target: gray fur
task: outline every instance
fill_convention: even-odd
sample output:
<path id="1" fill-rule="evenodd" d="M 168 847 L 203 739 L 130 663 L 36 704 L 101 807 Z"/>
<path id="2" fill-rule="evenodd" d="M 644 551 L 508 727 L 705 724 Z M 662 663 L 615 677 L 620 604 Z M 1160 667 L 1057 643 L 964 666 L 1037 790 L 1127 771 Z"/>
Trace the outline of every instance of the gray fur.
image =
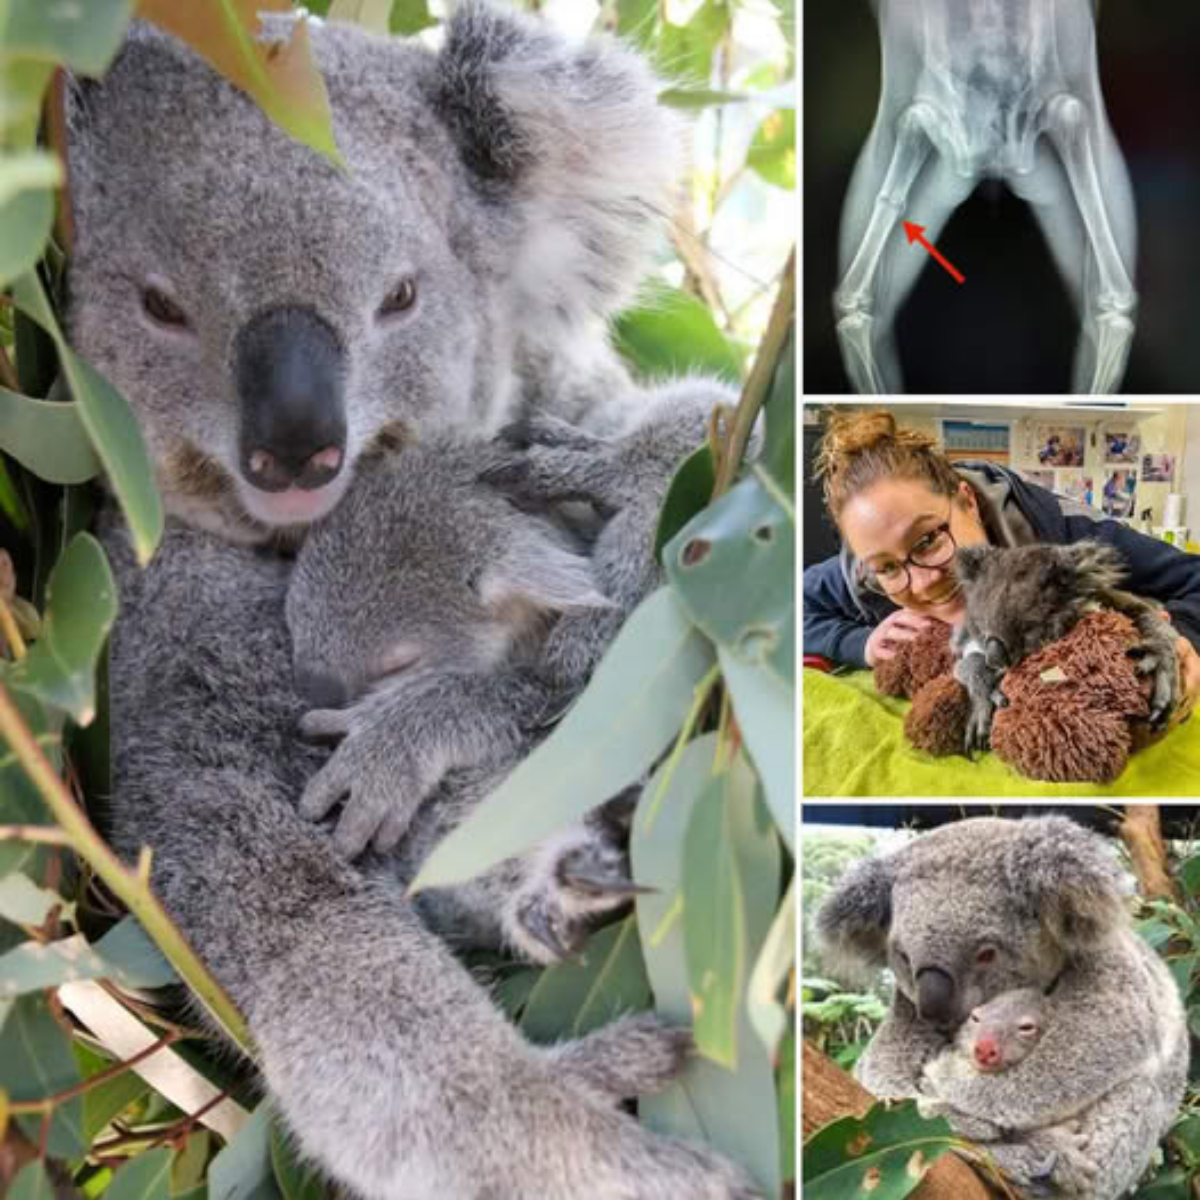
<path id="1" fill-rule="evenodd" d="M 123 613 L 111 640 L 114 803 L 108 818 L 112 844 L 130 862 L 144 844 L 154 848 L 152 883 L 167 908 L 248 1020 L 268 1094 L 306 1158 L 361 1197 L 415 1200 L 601 1195 L 641 1200 L 751 1197 L 755 1190 L 741 1173 L 704 1148 L 652 1135 L 619 1109 L 617 1099 L 668 1083 L 686 1052 L 687 1036 L 646 1016 L 628 1019 L 579 1041 L 542 1049 L 526 1043 L 404 898 L 405 871 L 379 855 L 350 865 L 320 828 L 297 818 L 294 800 L 324 754 L 300 738 L 297 728 L 304 704 L 289 687 L 291 650 L 283 610 L 287 576 L 279 560 L 171 522 L 162 554 L 147 570 L 137 569 L 124 532 L 110 521 L 102 534 L 118 578 Z"/>
<path id="2" fill-rule="evenodd" d="M 965 750 L 986 749 L 994 710 L 1007 704 L 999 685 L 1005 671 L 1070 631 L 1089 608 L 1100 606 L 1120 611 L 1132 619 L 1143 641 L 1130 652 L 1138 659 L 1138 672 L 1153 675 L 1150 723 L 1155 729 L 1164 726 L 1180 701 L 1176 634 L 1155 605 L 1119 588 L 1126 570 L 1118 552 L 1108 544 L 1085 541 L 1066 546 L 1038 545 L 1010 548 L 985 546 L 963 547 L 956 556 L 956 572 L 966 599 L 966 619 L 955 631 L 951 642 L 959 659 L 954 674 L 967 688 L 972 703 Z"/>
<path id="3" fill-rule="evenodd" d="M 1187 1076 L 1188 1040 L 1185 1015 L 1173 980 L 1158 956 L 1133 932 L 1124 908 L 1120 873 L 1104 842 L 1061 816 L 1014 821 L 980 818 L 956 822 L 922 837 L 895 853 L 858 862 L 821 907 L 816 921 L 823 942 L 876 968 L 888 964 L 897 979 L 892 1009 L 855 1069 L 862 1083 L 878 1096 L 927 1096 L 926 1069 L 950 1048 L 971 1011 L 1012 989 L 1034 987 L 1047 996 L 1047 1016 L 1038 1049 L 1005 1071 L 938 1077 L 936 1093 L 950 1105 L 950 1121 L 971 1137 L 983 1119 L 1003 1134 L 986 1148 L 1013 1181 L 1034 1196 L 1086 1195 L 1096 1200 L 1115 1200 L 1137 1181 L 1179 1110 Z M 1046 1130 L 1065 1124 L 1066 1128 L 1047 1141 Z M 1095 1166 L 1095 1187 L 1085 1183 Z"/>
<path id="4" fill-rule="evenodd" d="M 327 330 L 340 358 L 329 366 L 345 416 L 344 467 L 294 521 L 331 509 L 345 490 L 354 463 L 382 437 L 395 442 L 438 428 L 494 429 L 535 402 L 607 430 L 620 426 L 638 397 L 606 342 L 606 321 L 631 298 L 672 198 L 682 142 L 677 117 L 655 102 L 656 83 L 644 60 L 604 38 L 573 45 L 532 19 L 468 2 L 452 18 L 441 53 L 335 23 L 311 30 L 315 53 L 326 82 L 346 173 L 286 136 L 244 95 L 173 38 L 140 24 L 103 82 L 79 82 L 72 94 L 70 164 L 77 233 L 70 273 L 69 329 L 75 345 L 129 398 L 147 440 L 169 512 L 237 541 L 260 541 L 291 521 L 245 478 L 241 439 L 254 401 L 235 370 L 242 332 L 266 313 L 298 314 Z M 142 292 L 153 284 L 186 316 L 186 327 L 165 327 L 146 314 Z M 379 308 L 404 277 L 416 280 L 416 303 L 406 311 L 384 315 Z"/>

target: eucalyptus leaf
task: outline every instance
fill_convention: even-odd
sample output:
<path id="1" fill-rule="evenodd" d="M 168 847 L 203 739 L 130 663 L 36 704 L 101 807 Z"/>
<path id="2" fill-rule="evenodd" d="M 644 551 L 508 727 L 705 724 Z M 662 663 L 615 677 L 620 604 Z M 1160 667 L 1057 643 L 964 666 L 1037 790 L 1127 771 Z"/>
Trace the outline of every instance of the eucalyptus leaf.
<path id="1" fill-rule="evenodd" d="M 746 165 L 768 183 L 788 191 L 794 191 L 796 179 L 796 131 L 794 110 L 781 109 L 767 116 L 757 130 L 747 153 Z"/>
<path id="2" fill-rule="evenodd" d="M 695 624 L 710 638 L 744 663 L 766 667 L 788 686 L 793 686 L 795 653 L 795 530 L 793 517 L 758 479 L 751 477 L 741 481 L 691 521 L 666 547 L 662 560 L 671 587 Z"/>
<path id="3" fill-rule="evenodd" d="M 36 59 L 57 65 L 62 64 L 77 72 L 94 77 L 102 75 L 115 57 L 122 43 L 126 27 L 133 13 L 134 0 L 88 0 L 84 3 L 30 3 L 20 1 L 0 6 L 0 57 Z"/>
<path id="4" fill-rule="evenodd" d="M 272 1122 L 270 1129 L 270 1149 L 275 1181 L 282 1192 L 285 1200 L 324 1200 L 328 1194 L 327 1186 L 319 1174 L 301 1164 L 296 1155 L 294 1139 L 288 1137 L 276 1122 Z"/>
<path id="5" fill-rule="evenodd" d="M 795 351 L 795 325 L 793 320 L 775 368 L 764 410 L 766 427 L 761 465 L 790 500 L 794 502 L 796 449 L 795 436 L 796 398 Z"/>
<path id="6" fill-rule="evenodd" d="M 8 745 L 0 738 L 0 824 L 54 825 L 53 821 L 45 802 Z M 54 766 L 60 768 L 62 761 L 61 715 L 47 708 L 35 697 L 14 690 L 10 695 L 16 706 L 19 717 Z M 31 847 L 28 854 L 6 851 L 6 861 L 15 867 L 32 853 Z M 0 661 L 0 682 L 8 687 L 12 667 Z"/>
<path id="7" fill-rule="evenodd" d="M 630 851 L 635 878 L 658 890 L 637 898 L 637 916 L 646 966 L 658 1012 L 680 1024 L 692 1021 L 692 1005 L 684 940 L 683 865 L 684 837 L 698 799 L 711 778 L 718 738 L 710 733 L 687 744 L 676 764 L 663 765 L 645 790 L 633 824 Z M 737 1070 L 732 1072 L 698 1055 L 690 1059 L 679 1079 L 662 1094 L 639 1100 L 639 1114 L 643 1122 L 659 1132 L 707 1141 L 753 1171 L 766 1196 L 778 1196 L 780 1148 L 774 1083 L 770 1058 L 751 1028 L 744 1007 L 739 1017 L 738 1040 L 741 1047 Z M 770 858 L 770 844 L 764 840 L 765 857 Z"/>
<path id="8" fill-rule="evenodd" d="M 393 0 L 333 0 L 328 9 L 328 19 L 356 24 L 378 34 L 387 34 L 389 30 L 389 18 Z"/>
<path id="9" fill-rule="evenodd" d="M 681 464 L 672 480 L 661 510 L 655 539 L 654 552 L 656 558 L 660 556 L 665 545 L 700 511 L 710 502 L 715 482 L 715 470 L 711 449 L 707 443 L 700 447 Z"/>
<path id="10" fill-rule="evenodd" d="M 711 645 L 690 625 L 668 589 L 660 589 L 639 605 L 613 643 L 589 685 L 552 734 L 509 775 L 497 790 L 432 851 L 410 890 L 462 881 L 562 828 L 638 780 L 677 733 L 698 684 L 714 663 Z"/>
<path id="11" fill-rule="evenodd" d="M 79 980 L 106 978 L 128 987 L 155 986 L 162 973 L 153 968 L 145 974 L 114 964 L 87 943 L 81 934 L 55 942 L 45 943 L 25 942 L 0 956 L 0 998 L 9 998 Z"/>
<path id="12" fill-rule="evenodd" d="M 36 275 L 31 272 L 14 281 L 12 291 L 16 305 L 54 340 L 63 371 L 82 420 L 129 524 L 139 562 L 146 563 L 161 537 L 164 521 L 162 507 L 149 461 L 145 441 L 126 402 L 104 378 L 67 346 Z"/>
<path id="13" fill-rule="evenodd" d="M 75 905 L 66 901 L 55 892 L 39 887 L 27 877 L 19 872 L 11 872 L 0 877 L 0 916 L 12 922 L 30 926 L 37 926 L 43 923 L 51 909 L 58 906 L 64 910 L 64 916 L 71 917 Z"/>
<path id="14" fill-rule="evenodd" d="M 750 1023 L 769 1054 L 774 1055 L 789 1029 L 788 1015 L 778 996 L 795 965 L 796 929 L 795 878 L 779 908 L 752 970 L 746 994 L 746 1003 Z"/>
<path id="15" fill-rule="evenodd" d="M 261 1102 L 237 1134 L 213 1160 L 208 1173 L 208 1200 L 284 1200 L 275 1179 L 271 1155 L 271 1123 L 270 1104 Z"/>
<path id="16" fill-rule="evenodd" d="M 82 1077 L 71 1050 L 70 1039 L 51 1013 L 47 995 L 39 994 L 20 996 L 0 1030 L 0 1087 L 15 1101 L 32 1101 L 45 1099 L 77 1085 Z M 86 1147 L 82 1125 L 83 1099 L 78 1096 L 55 1106 L 49 1125 L 47 1150 L 54 1157 L 72 1159 L 82 1154 Z M 26 1135 L 37 1145 L 41 1136 L 42 1118 L 39 1114 L 16 1117 Z"/>
<path id="17" fill-rule="evenodd" d="M 132 1158 L 116 1171 L 113 1181 L 104 1194 L 106 1200 L 170 1200 L 171 1193 L 170 1184 L 174 1151 L 165 1147 L 144 1151 Z"/>
<path id="18" fill-rule="evenodd" d="M 429 10 L 427 0 L 394 0 L 392 5 L 389 26 L 391 33 L 400 36 L 412 36 L 439 23 Z"/>
<path id="19" fill-rule="evenodd" d="M 75 403 L 32 399 L 0 387 L 0 447 L 39 477 L 52 483 L 77 484 L 89 480 L 99 473 L 101 465 L 93 449 Z M 0 263 L 0 283 L 3 283 L 3 267 Z"/>
<path id="20" fill-rule="evenodd" d="M 795 854 L 795 805 L 797 732 L 794 688 L 781 676 L 759 664 L 747 664 L 724 646 L 718 646 L 718 657 L 726 685 L 730 692 L 739 730 L 762 783 L 767 801 L 775 821 L 790 850 Z"/>
<path id="21" fill-rule="evenodd" d="M 127 979 L 137 978 L 140 987 L 163 987 L 181 982 L 179 976 L 158 947 L 132 915 L 127 915 L 94 944 L 94 949 L 108 963 L 122 972 Z"/>
<path id="22" fill-rule="evenodd" d="M 89 1088 L 84 1094 L 83 1132 L 85 1141 L 90 1145 L 112 1120 L 150 1092 L 149 1084 L 134 1071 L 127 1070 Z M 85 1076 L 89 1078 L 112 1066 L 112 1061 L 77 1043 L 73 1048 Z"/>
<path id="23" fill-rule="evenodd" d="M 95 715 L 95 675 L 99 657 L 117 613 L 116 588 L 103 549 L 91 534 L 79 534 L 74 538 L 53 569 L 47 589 L 47 608 L 41 637 L 22 660 L 8 672 L 8 684 L 71 716 L 78 725 L 87 726 Z"/>
<path id="24" fill-rule="evenodd" d="M 719 329 L 710 311 L 702 302 L 683 290 L 660 285 L 646 290 L 639 306 L 625 311 L 616 322 L 615 341 L 618 349 L 641 376 L 650 378 L 694 372 L 720 376 L 732 382 L 740 380 L 743 365 L 740 353 Z"/>
<path id="25" fill-rule="evenodd" d="M 10 171 L 13 159 L 0 156 L 0 288 L 32 269 L 40 258 L 52 230 L 55 206 L 53 192 L 37 188 L 31 183 L 20 189 L 15 188 L 16 181 Z M 7 414 L 0 410 L 0 429 L 10 424 Z M 37 155 L 39 162 L 49 156 Z M 58 167 L 57 160 L 50 159 L 54 166 Z M 6 446 L 8 439 L 6 435 L 2 441 Z"/>
<path id="26" fill-rule="evenodd" d="M 41 1159 L 35 1159 L 27 1164 L 17 1173 L 5 1195 L 7 1200 L 56 1200 L 56 1191 Z"/>
<path id="27" fill-rule="evenodd" d="M 650 990 L 639 946 L 635 920 L 632 916 L 592 935 L 585 947 L 580 961 L 557 964 L 546 969 L 531 991 L 521 1022 L 522 1028 L 533 1041 L 548 1042 L 581 1036 L 625 1013 L 643 1010 L 650 1006 Z"/>
<path id="28" fill-rule="evenodd" d="M 231 82 L 247 93 L 283 131 L 323 155 L 340 168 L 345 165 L 336 143 L 327 91 L 312 54 L 306 19 L 295 20 L 288 42 L 267 44 L 260 40 L 260 13 L 292 13 L 291 0 L 215 0 L 202 4 L 181 4 L 176 0 L 139 0 L 139 14 L 183 40 Z"/>
<path id="29" fill-rule="evenodd" d="M 739 103 L 759 98 L 747 93 L 703 88 L 685 88 L 665 88 L 659 95 L 658 100 L 666 106 L 685 110 Z"/>

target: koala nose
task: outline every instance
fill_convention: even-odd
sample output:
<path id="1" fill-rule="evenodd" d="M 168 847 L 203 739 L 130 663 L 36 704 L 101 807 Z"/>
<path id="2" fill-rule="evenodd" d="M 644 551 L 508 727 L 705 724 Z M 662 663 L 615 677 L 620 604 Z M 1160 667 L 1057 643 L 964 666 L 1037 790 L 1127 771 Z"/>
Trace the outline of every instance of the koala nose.
<path id="1" fill-rule="evenodd" d="M 235 342 L 236 377 L 241 409 L 239 458 L 244 478 L 260 490 L 275 492 L 294 486 L 311 491 L 330 482 L 343 466 L 346 435 L 344 396 L 345 357 L 335 333 L 315 312 L 289 307 L 270 310 L 255 317 L 240 331 Z"/>
<path id="2" fill-rule="evenodd" d="M 295 668 L 295 688 L 299 695 L 307 702 L 317 708 L 340 708 L 349 701 L 349 690 L 345 682 L 335 675 L 314 668 L 299 667 Z"/>
<path id="3" fill-rule="evenodd" d="M 918 993 L 917 1002 L 918 1014 L 921 1019 L 936 1024 L 948 1024 L 953 1014 L 953 1004 L 955 988 L 953 980 L 948 973 L 937 967 L 924 967 L 917 971 L 916 980 Z"/>
<path id="4" fill-rule="evenodd" d="M 1009 665 L 1007 649 L 1003 641 L 997 637 L 992 636 L 987 639 L 985 651 L 985 659 L 988 666 L 999 670 L 1006 669 Z"/>
<path id="5" fill-rule="evenodd" d="M 974 1054 L 977 1063 L 984 1067 L 995 1067 L 999 1062 L 1001 1057 L 999 1047 L 995 1039 L 988 1037 L 982 1037 L 975 1043 Z"/>

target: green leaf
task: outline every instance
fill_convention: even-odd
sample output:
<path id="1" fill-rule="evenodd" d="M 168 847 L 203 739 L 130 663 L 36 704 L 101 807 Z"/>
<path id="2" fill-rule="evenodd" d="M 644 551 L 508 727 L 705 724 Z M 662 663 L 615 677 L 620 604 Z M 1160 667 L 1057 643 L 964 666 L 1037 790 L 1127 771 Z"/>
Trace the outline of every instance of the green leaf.
<path id="1" fill-rule="evenodd" d="M 795 326 L 793 320 L 774 373 L 764 410 L 766 429 L 761 463 L 773 481 L 782 488 L 788 498 L 794 501 L 796 449 L 795 440 L 796 385 L 795 368 Z"/>
<path id="2" fill-rule="evenodd" d="M 844 1200 L 847 1196 L 870 1195 L 873 1200 L 899 1200 L 914 1189 L 935 1160 L 955 1144 L 949 1125 L 944 1119 L 927 1122 L 920 1118 L 912 1101 L 887 1110 L 883 1104 L 874 1105 L 864 1118 L 844 1117 L 815 1132 L 803 1146 L 804 1200 Z"/>
<path id="3" fill-rule="evenodd" d="M 775 821 L 790 850 L 795 854 L 796 735 L 795 691 L 779 675 L 761 665 L 747 664 L 723 646 L 718 646 L 718 657 L 726 685 L 730 693 L 740 732 L 763 786 L 765 795 Z"/>
<path id="4" fill-rule="evenodd" d="M 18 1172 L 6 1194 L 6 1200 L 56 1200 L 56 1192 L 41 1160 L 37 1159 L 27 1164 Z"/>
<path id="5" fill-rule="evenodd" d="M 16 305 L 52 337 L 57 348 L 60 362 L 80 416 L 128 521 L 139 562 L 146 563 L 158 543 L 163 530 L 163 512 L 150 464 L 144 439 L 126 402 L 106 380 L 67 346 L 36 275 L 30 272 L 16 280 L 11 288 Z"/>
<path id="6" fill-rule="evenodd" d="M 0 447 L 42 479 L 58 484 L 75 484 L 85 482 L 99 473 L 101 467 L 74 403 L 32 399 L 0 387 Z M 4 276 L 0 268 L 0 283 Z"/>
<path id="7" fill-rule="evenodd" d="M 794 110 L 777 110 L 766 117 L 757 130 L 747 153 L 746 164 L 766 182 L 790 192 L 795 190 L 796 174 L 796 135 Z"/>
<path id="8" fill-rule="evenodd" d="M 19 0 L 16 4 L 7 3 L 0 7 L 0 56 L 35 59 L 56 65 L 62 64 L 77 72 L 94 77 L 102 75 L 111 63 L 120 47 L 134 7 L 133 0 L 89 0 L 85 3 L 30 3 Z"/>
<path id="9" fill-rule="evenodd" d="M 90 1088 L 84 1094 L 83 1137 L 90 1146 L 112 1120 L 149 1093 L 150 1086 L 132 1070 L 128 1070 Z M 112 1066 L 114 1060 L 101 1056 L 78 1042 L 73 1049 L 84 1075 L 89 1078 Z"/>
<path id="10" fill-rule="evenodd" d="M 715 483 L 715 470 L 711 449 L 707 443 L 700 447 L 684 461 L 673 477 L 660 514 L 654 546 L 655 558 L 660 557 L 664 547 L 691 519 L 709 503 Z"/>
<path id="11" fill-rule="evenodd" d="M 621 631 L 585 691 L 551 735 L 506 778 L 499 788 L 431 852 L 410 890 L 462 881 L 558 830 L 636 781 L 676 734 L 691 703 L 695 687 L 713 665 L 712 647 L 685 619 L 667 588 L 658 590 L 637 608 Z"/>
<path id="12" fill-rule="evenodd" d="M 173 1164 L 171 1186 L 173 1195 L 179 1200 L 180 1194 L 200 1189 L 206 1196 L 207 1186 L 204 1181 L 215 1135 L 207 1129 L 198 1126 L 188 1135 Z"/>
<path id="13" fill-rule="evenodd" d="M 58 906 L 65 910 L 65 915 L 71 916 L 75 904 L 69 903 L 56 893 L 39 887 L 18 871 L 0 877 L 0 916 L 12 922 L 32 926 L 41 925 L 52 908 Z"/>
<path id="14" fill-rule="evenodd" d="M 717 738 L 710 733 L 687 744 L 673 770 L 669 763 L 660 768 L 645 790 L 633 824 L 630 851 L 635 878 L 659 890 L 637 898 L 637 916 L 645 960 L 658 1011 L 671 1020 L 685 1024 L 693 1018 L 683 931 L 683 840 L 698 799 L 711 778 Z M 659 1132 L 706 1141 L 752 1170 L 766 1195 L 779 1195 L 779 1151 L 775 1088 L 770 1057 L 754 1033 L 744 1008 L 739 1018 L 738 1039 L 741 1050 L 735 1073 L 697 1055 L 690 1059 L 679 1079 L 661 1095 L 639 1100 L 641 1121 Z M 772 854 L 771 841 L 763 839 L 764 857 Z"/>
<path id="15" fill-rule="evenodd" d="M 621 37 L 630 40 L 644 51 L 649 51 L 656 27 L 659 10 L 658 0 L 616 0 L 617 25 L 616 32 Z"/>
<path id="16" fill-rule="evenodd" d="M 338 167 L 346 166 L 335 141 L 330 105 L 323 80 L 313 58 L 306 20 L 296 20 L 287 44 L 266 44 L 258 39 L 261 12 L 290 13 L 291 0 L 213 0 L 204 4 L 181 4 L 176 0 L 140 0 L 138 13 L 183 40 L 231 82 L 251 96 L 269 118 L 291 136 L 324 155 Z"/>
<path id="17" fill-rule="evenodd" d="M 51 232 L 55 210 L 53 193 L 45 190 L 22 190 L 5 198 L 3 193 L 14 185 L 10 169 L 13 160 L 0 157 L 0 287 L 33 268 L 40 258 Z M 7 417 L 0 413 L 4 425 L 8 424 Z M 39 160 L 48 159 L 46 155 L 36 155 Z M 57 168 L 57 160 L 50 158 L 50 162 Z"/>
<path id="18" fill-rule="evenodd" d="M 1189 896 L 1200 896 L 1200 854 L 1188 859 L 1179 870 L 1179 876 L 1182 881 Z"/>
<path id="19" fill-rule="evenodd" d="M 794 518 L 757 477 L 743 480 L 695 518 L 666 547 L 662 561 L 671 586 L 691 618 L 707 636 L 745 664 L 764 666 L 789 688 L 794 687 L 795 632 L 794 589 L 795 561 Z"/>
<path id="20" fill-rule="evenodd" d="M 94 948 L 99 955 L 129 979 L 138 978 L 140 987 L 163 987 L 179 983 L 179 976 L 166 958 L 133 916 L 129 914 L 96 942 Z"/>
<path id="21" fill-rule="evenodd" d="M 751 1025 L 769 1054 L 774 1055 L 788 1028 L 788 1015 L 778 996 L 795 966 L 796 924 L 795 877 L 780 905 L 751 974 L 746 994 L 747 1011 Z"/>
<path id="22" fill-rule="evenodd" d="M 105 1193 L 105 1200 L 170 1200 L 170 1187 L 171 1169 L 174 1151 L 167 1148 L 159 1148 L 142 1152 L 117 1170 L 112 1183 Z"/>
<path id="23" fill-rule="evenodd" d="M 325 1200 L 329 1190 L 322 1178 L 317 1172 L 302 1165 L 296 1156 L 294 1140 L 283 1132 L 277 1122 L 272 1122 L 270 1128 L 270 1151 L 275 1180 L 283 1194 L 284 1200 Z"/>
<path id="24" fill-rule="evenodd" d="M 30 519 L 13 481 L 6 462 L 0 457 L 0 511 L 20 533 L 27 533 L 30 528 Z"/>
<path id="25" fill-rule="evenodd" d="M 742 102 L 758 98 L 746 93 L 702 88 L 668 88 L 659 93 L 658 100 L 665 106 L 687 110 Z"/>
<path id="26" fill-rule="evenodd" d="M 0 1031 L 0 1085 L 15 1102 L 41 1100 L 75 1086 L 82 1079 L 68 1038 L 51 1013 L 47 997 L 43 994 L 23 996 L 17 1001 Z M 48 1151 L 54 1157 L 72 1159 L 82 1154 L 86 1147 L 82 1127 L 82 1097 L 76 1097 L 56 1106 L 49 1124 Z M 37 1144 L 40 1140 L 42 1120 L 40 1114 L 17 1117 L 25 1134 Z"/>
<path id="27" fill-rule="evenodd" d="M 95 678 L 97 663 L 117 612 L 116 588 L 103 550 L 91 534 L 76 535 L 52 571 L 47 592 L 47 608 L 41 637 L 25 657 L 7 672 L 9 684 L 70 715 L 77 724 L 85 727 L 95 715 Z"/>
<path id="28" fill-rule="evenodd" d="M 796 1097 L 796 1033 L 792 1025 L 782 1043 L 777 1070 L 777 1090 L 779 1107 L 781 1160 L 781 1177 L 788 1182 L 796 1177 L 795 1149 L 797 1124 L 796 1119 L 797 1108 Z"/>
<path id="29" fill-rule="evenodd" d="M 436 17 L 431 14 L 428 8 L 427 0 L 393 0 L 389 25 L 390 33 L 401 36 L 412 36 L 439 23 Z"/>
<path id="30" fill-rule="evenodd" d="M 529 999 L 530 994 L 543 973 L 543 969 L 538 967 L 530 967 L 511 971 L 491 988 L 491 996 L 499 1008 L 511 1018 L 515 1020 L 521 1013 Z"/>
<path id="31" fill-rule="evenodd" d="M 54 825 L 53 820 L 41 796 L 10 748 L 0 738 L 0 823 L 17 824 Z M 54 712 L 48 712 L 37 698 L 15 691 L 11 697 L 15 703 L 21 719 L 56 768 L 62 764 L 61 716 Z M 32 853 L 31 847 L 26 855 L 13 852 L 13 858 L 22 861 Z M 0 666 L 0 679 L 5 679 L 5 670 Z M 20 863 L 6 859 L 13 867 Z"/>
<path id="32" fill-rule="evenodd" d="M 616 347 L 642 377 L 685 374 L 690 371 L 720 376 L 737 383 L 742 373 L 742 357 L 718 328 L 710 310 L 697 298 L 679 289 L 658 285 L 645 291 L 645 301 L 623 313 L 616 322 Z"/>
<path id="33" fill-rule="evenodd" d="M 684 26 L 664 21 L 660 30 L 658 62 L 664 73 L 694 85 L 706 84 L 711 77 L 713 55 L 717 44 L 730 27 L 732 14 L 728 3 L 723 0 L 706 0 Z"/>
<path id="34" fill-rule="evenodd" d="M 377 34 L 387 34 L 389 30 L 389 12 L 392 6 L 392 0 L 334 0 L 328 10 L 328 19 L 356 24 Z"/>
<path id="35" fill-rule="evenodd" d="M 209 1169 L 208 1182 L 209 1200 L 283 1200 L 274 1176 L 271 1157 L 271 1121 L 269 1104 L 260 1103 L 234 1138 L 214 1159 Z"/>
<path id="36" fill-rule="evenodd" d="M 544 1043 L 570 1037 L 580 1037 L 625 1013 L 644 1010 L 650 1006 L 650 990 L 639 946 L 635 919 L 631 917 L 596 933 L 589 939 L 580 962 L 565 962 L 546 969 L 532 990 L 521 1021 L 521 1027 L 532 1040 Z"/>
<path id="37" fill-rule="evenodd" d="M 162 977 L 162 972 L 153 968 L 145 974 L 114 964 L 86 942 L 81 934 L 46 944 L 26 942 L 0 956 L 0 998 L 8 998 L 78 980 L 106 978 L 128 987 L 156 986 Z"/>

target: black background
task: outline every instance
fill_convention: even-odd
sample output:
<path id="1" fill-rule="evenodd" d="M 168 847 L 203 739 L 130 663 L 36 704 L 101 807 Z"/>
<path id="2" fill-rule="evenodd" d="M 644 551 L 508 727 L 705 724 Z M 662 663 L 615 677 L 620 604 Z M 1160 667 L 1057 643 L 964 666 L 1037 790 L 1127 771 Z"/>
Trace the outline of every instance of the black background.
<path id="1" fill-rule="evenodd" d="M 1200 0 L 1102 0 L 1097 29 L 1102 87 L 1111 123 L 1130 170 L 1136 200 L 1139 236 L 1136 281 L 1140 296 L 1136 333 L 1123 386 L 1125 393 L 1200 393 Z M 931 262 L 899 314 L 897 332 L 906 391 L 920 393 L 1052 393 L 1068 391 L 1078 327 L 1071 305 L 1029 209 L 999 184 L 985 184 L 950 218 L 937 245 L 968 278 L 961 288 Z M 849 391 L 838 349 L 831 298 L 837 279 L 837 240 L 841 207 L 856 158 L 872 126 L 879 95 L 878 32 L 867 0 L 806 0 L 804 34 L 804 388 L 811 395 Z"/>

